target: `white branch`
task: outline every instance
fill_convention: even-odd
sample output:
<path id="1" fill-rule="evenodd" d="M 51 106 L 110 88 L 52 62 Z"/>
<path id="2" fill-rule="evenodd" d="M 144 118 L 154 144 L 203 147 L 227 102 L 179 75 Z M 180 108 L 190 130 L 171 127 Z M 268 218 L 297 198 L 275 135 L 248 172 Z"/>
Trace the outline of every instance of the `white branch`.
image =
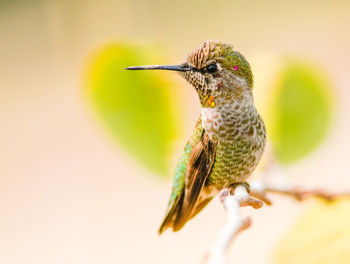
<path id="1" fill-rule="evenodd" d="M 237 185 L 234 190 L 234 194 L 232 196 L 229 189 L 225 189 L 220 192 L 220 199 L 224 206 L 228 214 L 228 220 L 226 224 L 220 232 L 215 241 L 207 257 L 207 264 L 222 264 L 226 263 L 226 253 L 229 246 L 234 237 L 241 231 L 249 227 L 251 224 L 250 218 L 248 217 L 243 218 L 240 214 L 240 206 L 251 206 L 256 209 L 260 208 L 264 205 L 262 202 L 251 197 L 248 193 L 246 189 L 243 185 Z"/>

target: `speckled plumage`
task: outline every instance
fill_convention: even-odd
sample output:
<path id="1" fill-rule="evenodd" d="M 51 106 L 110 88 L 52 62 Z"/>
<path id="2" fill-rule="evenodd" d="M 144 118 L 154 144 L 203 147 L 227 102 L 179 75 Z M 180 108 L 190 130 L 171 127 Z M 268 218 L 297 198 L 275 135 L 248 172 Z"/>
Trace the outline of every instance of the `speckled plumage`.
<path id="1" fill-rule="evenodd" d="M 200 99 L 202 107 L 202 112 L 191 137 L 177 165 L 173 187 L 168 207 L 168 215 L 181 193 L 185 191 L 186 183 L 186 175 L 190 154 L 194 146 L 200 140 L 200 136 L 203 130 L 216 145 L 215 161 L 198 198 L 196 207 L 201 204 L 200 208 L 195 208 L 188 220 L 200 211 L 211 199 L 220 190 L 236 183 L 245 182 L 252 173 L 260 160 L 264 149 L 266 138 L 264 123 L 254 107 L 252 92 L 253 78 L 249 64 L 243 56 L 230 45 L 223 42 L 207 41 L 198 49 L 190 54 L 184 65 L 192 67 L 197 70 L 180 73 L 186 80 L 195 87 Z M 176 221 L 176 215 L 171 219 L 165 219 L 160 229 L 160 233 L 168 227 L 172 227 L 175 232 L 185 223 L 179 226 L 171 224 Z M 213 63 L 218 66 L 219 72 L 212 74 L 205 72 L 204 68 Z"/>

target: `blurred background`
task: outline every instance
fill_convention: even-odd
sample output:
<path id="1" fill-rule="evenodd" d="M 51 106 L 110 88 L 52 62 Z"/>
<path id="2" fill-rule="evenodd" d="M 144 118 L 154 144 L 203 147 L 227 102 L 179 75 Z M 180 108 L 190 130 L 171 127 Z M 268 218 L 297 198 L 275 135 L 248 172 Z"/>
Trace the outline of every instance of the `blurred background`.
<path id="1" fill-rule="evenodd" d="M 273 148 L 289 183 L 310 188 L 324 188 L 334 191 L 349 190 L 350 118 L 349 96 L 350 36 L 350 1 L 252 1 L 220 1 L 100 0 L 71 1 L 65 0 L 0 0 L 0 263 L 198 263 L 226 220 L 226 215 L 217 198 L 179 233 L 167 232 L 159 238 L 157 231 L 166 208 L 176 162 L 200 112 L 200 105 L 194 90 L 174 73 L 162 72 L 126 72 L 123 67 L 141 64 L 174 64 L 182 62 L 190 51 L 197 48 L 205 39 L 216 39 L 232 43 L 250 61 L 255 78 L 254 94 L 258 109 L 265 119 Z M 252 216 L 253 226 L 236 238 L 229 253 L 230 261 L 236 263 L 350 263 L 350 234 L 348 227 L 350 216 L 350 200 L 344 199 L 330 206 L 311 200 L 301 204 L 285 197 L 273 196 L 274 205 L 260 210 L 242 209 L 243 214 Z"/>

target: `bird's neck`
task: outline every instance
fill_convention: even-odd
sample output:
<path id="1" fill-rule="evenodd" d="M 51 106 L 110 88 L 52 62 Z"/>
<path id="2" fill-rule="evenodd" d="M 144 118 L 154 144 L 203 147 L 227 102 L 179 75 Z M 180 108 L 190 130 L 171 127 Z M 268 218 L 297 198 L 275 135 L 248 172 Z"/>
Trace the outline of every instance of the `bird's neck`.
<path id="1" fill-rule="evenodd" d="M 244 92 L 240 92 L 239 95 L 222 92 L 220 95 L 213 99 L 214 104 L 208 105 L 202 105 L 202 123 L 204 128 L 212 139 L 217 139 L 231 137 L 236 134 L 242 135 L 243 131 L 238 130 L 247 130 L 252 123 L 256 122 L 259 116 L 255 108 L 251 90 L 244 90 Z"/>

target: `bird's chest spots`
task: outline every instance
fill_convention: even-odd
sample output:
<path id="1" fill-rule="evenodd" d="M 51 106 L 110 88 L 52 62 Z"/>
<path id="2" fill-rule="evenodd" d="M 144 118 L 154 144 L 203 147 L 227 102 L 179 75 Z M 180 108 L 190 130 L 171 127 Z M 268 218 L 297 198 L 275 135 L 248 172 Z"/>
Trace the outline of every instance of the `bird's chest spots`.
<path id="1" fill-rule="evenodd" d="M 259 145 L 254 141 L 248 140 L 245 138 L 240 138 L 235 141 L 220 141 L 217 146 L 215 161 L 212 171 L 209 178 L 209 181 L 219 188 L 231 185 L 232 183 L 245 181 L 247 177 L 251 174 L 259 161 L 263 150 L 263 145 Z"/>
<path id="2" fill-rule="evenodd" d="M 239 136 L 244 132 L 245 126 L 242 122 L 242 115 L 239 110 L 235 109 L 235 105 L 231 103 L 226 103 L 220 102 L 218 98 L 217 100 L 220 105 L 213 108 L 202 108 L 202 123 L 203 127 L 210 138 L 215 141 L 219 140 L 231 140 Z"/>
<path id="3" fill-rule="evenodd" d="M 216 111 L 216 109 L 212 108 L 202 108 L 202 123 L 203 127 L 208 135 L 211 139 L 216 141 L 218 139 L 219 131 L 223 131 L 225 128 L 224 120 L 220 112 Z"/>
<path id="4" fill-rule="evenodd" d="M 202 120 L 204 129 L 211 139 L 217 142 L 215 162 L 211 173 L 208 180 L 212 184 L 219 188 L 237 182 L 244 181 L 253 171 L 259 161 L 264 149 L 265 141 L 265 132 L 263 123 L 256 111 L 238 112 L 231 108 L 229 111 L 217 111 L 217 109 L 202 109 Z"/>

